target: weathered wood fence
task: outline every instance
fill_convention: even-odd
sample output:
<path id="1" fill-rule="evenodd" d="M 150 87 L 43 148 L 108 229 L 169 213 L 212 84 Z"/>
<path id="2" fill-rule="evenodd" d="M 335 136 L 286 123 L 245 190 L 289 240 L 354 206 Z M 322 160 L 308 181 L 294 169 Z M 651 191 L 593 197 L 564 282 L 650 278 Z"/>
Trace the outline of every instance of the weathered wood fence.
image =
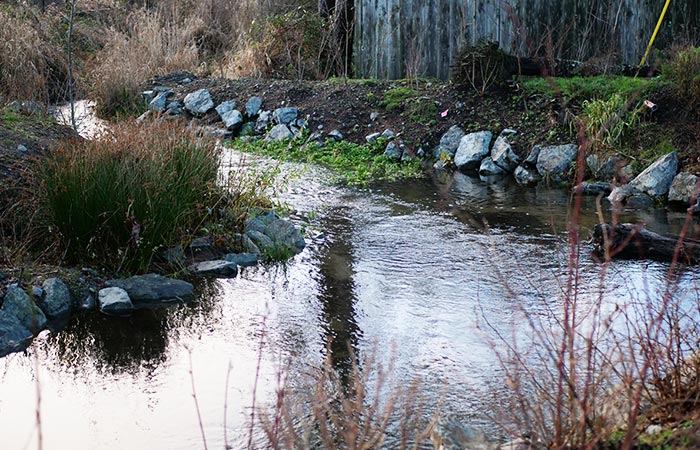
<path id="1" fill-rule="evenodd" d="M 664 0 L 355 0 L 355 31 L 354 60 L 356 76 L 390 78 L 426 76 L 448 78 L 453 59 L 462 47 L 483 39 L 497 42 L 507 52 L 521 56 L 543 55 L 550 51 L 554 57 L 579 60 L 585 60 L 591 57 L 612 57 L 616 63 L 638 64 L 642 56 L 664 4 Z M 673 0 L 655 47 L 662 48 L 672 42 L 698 42 L 700 35 L 700 0 Z"/>

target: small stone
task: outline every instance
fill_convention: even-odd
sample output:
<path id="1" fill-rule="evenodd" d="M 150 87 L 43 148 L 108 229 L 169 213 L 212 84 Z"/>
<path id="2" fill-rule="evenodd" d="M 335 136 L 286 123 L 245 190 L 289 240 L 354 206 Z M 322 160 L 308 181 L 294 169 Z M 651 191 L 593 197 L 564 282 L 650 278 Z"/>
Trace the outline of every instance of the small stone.
<path id="1" fill-rule="evenodd" d="M 402 152 L 398 144 L 394 141 L 389 142 L 385 150 L 384 155 L 387 158 L 391 160 L 397 161 L 401 160 L 402 156 Z"/>
<path id="2" fill-rule="evenodd" d="M 32 289 L 32 295 L 35 300 L 35 301 L 42 298 L 44 295 L 44 291 L 41 287 L 37 286 L 33 286 Z"/>
<path id="3" fill-rule="evenodd" d="M 243 116 L 241 112 L 235 109 L 225 113 L 221 115 L 221 117 L 227 130 L 234 130 L 240 127 L 243 123 Z"/>
<path id="4" fill-rule="evenodd" d="M 250 98 L 247 102 L 245 106 L 245 112 L 247 117 L 253 118 L 258 116 L 262 107 L 263 99 L 259 97 L 255 96 Z"/>
<path id="5" fill-rule="evenodd" d="M 185 108 L 192 114 L 196 116 L 201 116 L 205 114 L 209 111 L 214 108 L 214 103 L 208 90 L 204 89 L 200 89 L 186 95 L 184 101 Z"/>
<path id="6" fill-rule="evenodd" d="M 572 189 L 573 192 L 577 192 L 580 189 L 581 194 L 584 195 L 596 196 L 602 194 L 607 196 L 611 194 L 614 187 L 611 183 L 599 181 L 595 182 L 583 181 L 580 186 L 577 186 Z"/>
<path id="7" fill-rule="evenodd" d="M 268 111 L 264 111 L 259 114 L 258 118 L 255 124 L 255 132 L 259 134 L 264 133 L 271 124 L 272 120 L 272 112 Z"/>
<path id="8" fill-rule="evenodd" d="M 381 133 L 380 137 L 387 140 L 390 140 L 396 137 L 396 134 L 392 131 L 390 129 L 386 129 Z"/>
<path id="9" fill-rule="evenodd" d="M 79 310 L 84 311 L 92 311 L 96 309 L 97 303 L 94 295 L 91 293 L 86 296 L 79 302 L 77 306 Z"/>
<path id="10" fill-rule="evenodd" d="M 379 113 L 377 112 L 371 112 L 370 115 L 370 121 L 372 122 L 376 121 L 379 116 Z"/>
<path id="11" fill-rule="evenodd" d="M 107 315 L 119 317 L 128 317 L 133 313 L 134 307 L 126 290 L 119 287 L 109 287 L 100 290 L 98 294 L 98 300 L 100 311 Z"/>
<path id="12" fill-rule="evenodd" d="M 366 136 L 365 139 L 367 143 L 372 143 L 376 142 L 381 135 L 381 133 L 377 132 L 371 134 Z"/>
<path id="13" fill-rule="evenodd" d="M 149 109 L 155 112 L 165 112 L 167 104 L 167 98 L 173 91 L 164 91 L 158 93 L 149 103 Z"/>
<path id="14" fill-rule="evenodd" d="M 334 129 L 327 134 L 328 137 L 333 139 L 338 142 L 342 141 L 344 138 L 344 137 L 340 131 L 336 129 Z"/>
<path id="15" fill-rule="evenodd" d="M 529 167 L 525 167 L 524 165 L 520 165 L 515 169 L 514 173 L 514 177 L 517 183 L 523 185 L 531 185 L 535 184 L 541 180 L 541 177 L 538 172 L 534 169 Z"/>
<path id="16" fill-rule="evenodd" d="M 27 153 L 29 151 L 27 147 L 25 145 L 21 144 L 20 143 L 17 147 L 17 150 L 23 153 Z"/>
<path id="17" fill-rule="evenodd" d="M 194 264 L 187 269 L 195 275 L 204 276 L 236 277 L 238 271 L 236 263 L 223 260 L 214 260 L 212 261 L 206 261 Z"/>
<path id="18" fill-rule="evenodd" d="M 506 174 L 505 170 L 498 166 L 494 163 L 491 157 L 486 157 L 481 163 L 479 170 L 479 175 L 487 177 L 501 175 Z"/>
<path id="19" fill-rule="evenodd" d="M 43 288 L 45 295 L 39 298 L 39 305 L 49 319 L 53 320 L 66 318 L 70 315 L 72 308 L 72 298 L 69 290 L 66 284 L 61 280 L 57 278 L 48 278 L 43 284 Z"/>
<path id="20" fill-rule="evenodd" d="M 234 110 L 235 106 L 236 106 L 236 102 L 232 100 L 227 101 L 220 103 L 215 109 L 222 119 L 224 114 L 233 110 Z"/>
<path id="21" fill-rule="evenodd" d="M 254 253 L 231 253 L 224 257 L 225 261 L 229 261 L 238 265 L 244 267 L 254 266 L 258 264 L 258 255 Z"/>
<path id="22" fill-rule="evenodd" d="M 299 113 L 298 108 L 286 107 L 276 109 L 272 114 L 273 119 L 277 124 L 282 125 L 289 125 L 297 119 Z"/>
<path id="23" fill-rule="evenodd" d="M 109 280 L 104 283 L 108 287 L 118 287 L 124 289 L 128 294 L 132 302 L 137 306 L 141 305 L 145 306 L 158 305 L 164 303 L 171 303 L 174 301 L 185 301 L 193 298 L 193 285 L 185 281 L 176 279 L 169 278 L 156 274 L 147 274 L 145 275 L 135 276 L 125 279 Z"/>
<path id="24" fill-rule="evenodd" d="M 279 142 L 284 140 L 291 139 L 294 135 L 287 125 L 282 124 L 278 124 L 273 127 L 268 134 L 266 138 L 267 141 L 275 142 Z"/>

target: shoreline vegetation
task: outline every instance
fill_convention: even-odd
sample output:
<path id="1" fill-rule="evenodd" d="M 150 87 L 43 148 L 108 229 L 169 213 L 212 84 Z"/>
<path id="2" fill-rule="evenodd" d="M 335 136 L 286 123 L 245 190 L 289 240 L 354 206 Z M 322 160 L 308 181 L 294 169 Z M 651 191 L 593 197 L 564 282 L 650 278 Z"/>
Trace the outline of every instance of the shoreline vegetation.
<path id="1" fill-rule="evenodd" d="M 512 441 L 500 448 L 637 449 L 697 448 L 700 443 L 700 357 L 700 317 L 677 290 L 684 263 L 681 242 L 670 256 L 668 279 L 663 292 L 645 292 L 644 301 L 607 312 L 601 298 L 584 306 L 579 296 L 579 264 L 586 254 L 585 231 L 578 228 L 582 194 L 607 194 L 616 208 L 647 208 L 659 204 L 688 212 L 681 241 L 695 238 L 700 156 L 700 47 L 678 45 L 657 56 L 662 75 L 647 78 L 601 75 L 586 77 L 500 77 L 503 54 L 481 43 L 463 51 L 458 82 L 412 78 L 404 80 L 356 80 L 343 77 L 331 25 L 308 4 L 245 0 L 232 12 L 231 2 L 122 2 L 103 1 L 77 2 L 77 13 L 68 15 L 69 3 L 42 11 L 23 2 L 9 2 L 0 8 L 0 68 L 0 295 L 0 325 L 19 325 L 0 337 L 23 349 L 40 330 L 66 319 L 66 310 L 92 310 L 107 303 L 117 315 L 126 315 L 135 288 L 111 277 L 152 273 L 233 277 L 248 259 L 286 260 L 303 249 L 303 236 L 269 197 L 275 178 L 270 174 L 233 173 L 221 184 L 218 138 L 231 138 L 227 145 L 236 150 L 324 165 L 336 171 L 342 183 L 364 186 L 381 181 L 410 183 L 416 177 L 450 176 L 455 170 L 513 172 L 518 182 L 564 183 L 573 189 L 567 240 L 568 268 L 561 281 L 561 308 L 544 319 L 522 312 L 536 342 L 529 352 L 500 335 L 493 338 L 504 377 L 507 411 L 494 411 L 495 422 Z M 390 390 L 385 405 L 367 395 L 373 358 L 362 368 L 354 356 L 350 373 L 338 373 L 329 359 L 314 379 L 317 396 L 295 406 L 281 386 L 277 406 L 261 412 L 258 423 L 272 448 L 310 447 L 380 448 L 397 414 L 404 448 L 415 447 L 431 438 L 435 448 L 447 448 L 447 427 L 436 412 L 432 421 L 423 421 L 418 385 L 402 390 L 385 384 L 385 375 L 376 376 L 376 391 Z M 109 130 L 98 139 L 84 140 L 46 115 L 48 105 L 68 98 L 69 73 L 73 72 L 79 98 L 95 99 L 98 114 L 110 121 Z M 607 236 L 601 237 L 601 284 L 613 263 Z M 298 407 L 311 407 L 311 428 L 303 429 L 291 418 Z M 192 287 L 185 283 L 165 300 L 189 296 Z M 71 28 L 74 63 L 66 52 L 66 30 Z M 468 159 L 462 146 L 466 139 L 479 161 Z M 619 209 L 612 208 L 612 225 L 617 225 Z M 556 172 L 553 160 L 568 155 Z M 253 98 L 261 100 L 254 112 L 248 109 Z M 615 246 L 636 245 L 632 238 Z M 280 117 L 297 109 L 289 121 Z"/>

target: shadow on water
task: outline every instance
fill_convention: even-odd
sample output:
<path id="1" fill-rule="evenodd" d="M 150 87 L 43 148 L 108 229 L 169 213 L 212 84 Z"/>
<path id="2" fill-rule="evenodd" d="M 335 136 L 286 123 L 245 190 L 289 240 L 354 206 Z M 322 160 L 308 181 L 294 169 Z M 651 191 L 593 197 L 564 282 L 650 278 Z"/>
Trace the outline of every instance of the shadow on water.
<path id="1" fill-rule="evenodd" d="M 123 318 L 111 317 L 99 314 L 85 314 L 74 317 L 60 333 L 50 333 L 44 342 L 43 349 L 62 362 L 63 367 L 74 368 L 91 366 L 101 373 L 116 375 L 122 373 L 135 374 L 152 372 L 167 361 L 169 348 L 172 341 L 177 341 L 184 330 L 206 329 L 206 324 L 212 320 L 220 306 L 216 300 L 218 292 L 217 284 L 204 280 L 197 285 L 197 301 L 192 303 L 154 309 L 137 310 L 131 317 Z"/>
<path id="2" fill-rule="evenodd" d="M 352 224 L 348 216 L 349 211 L 345 208 L 338 208 L 329 212 L 329 219 L 334 223 L 328 224 L 328 228 L 334 230 L 334 235 L 328 239 L 325 250 L 320 257 L 317 279 L 319 286 L 318 297 L 325 322 L 326 339 L 329 343 L 333 365 L 343 377 L 349 374 L 352 368 L 352 354 L 357 352 L 362 333 L 358 326 L 356 318 L 356 300 L 354 282 Z"/>

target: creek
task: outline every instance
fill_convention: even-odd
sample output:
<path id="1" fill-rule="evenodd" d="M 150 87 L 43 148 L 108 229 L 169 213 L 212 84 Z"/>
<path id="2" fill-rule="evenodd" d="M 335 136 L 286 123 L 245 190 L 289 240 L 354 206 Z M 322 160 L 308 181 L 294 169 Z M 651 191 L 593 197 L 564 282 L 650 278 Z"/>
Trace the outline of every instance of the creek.
<path id="1" fill-rule="evenodd" d="M 127 320 L 95 314 L 78 316 L 60 333 L 43 332 L 27 351 L 0 358 L 0 433 L 5 449 L 37 448 L 39 410 L 44 450 L 143 449 L 204 449 L 191 387 L 193 382 L 209 448 L 246 448 L 254 392 L 258 406 L 274 405 L 278 374 L 284 368 L 294 383 L 323 362 L 329 340 L 337 368 L 349 365 L 348 345 L 361 356 L 374 352 L 376 360 L 391 367 L 392 384 L 405 385 L 419 377 L 428 417 L 441 401 L 441 415 L 483 431 L 498 440 L 491 412 L 506 391 L 493 332 L 525 344 L 534 339 L 522 312 L 543 317 L 561 307 L 561 283 L 567 272 L 566 227 L 570 197 L 566 190 L 521 187 L 510 181 L 492 183 L 457 173 L 449 182 L 422 180 L 357 189 L 333 185 L 326 170 L 284 163 L 282 174 L 295 173 L 279 195 L 307 228 L 307 249 L 287 262 L 242 269 L 237 278 L 200 282 L 196 302 L 169 309 L 139 311 Z M 668 264 L 645 261 L 615 261 L 606 271 L 589 256 L 584 242 L 580 262 L 579 297 L 585 304 L 603 295 L 605 308 L 655 293 L 666 285 Z M 677 235 L 686 216 L 659 209 L 625 215 L 623 220 L 647 223 L 650 230 Z M 594 198 L 585 198 L 580 227 L 586 239 L 596 219 Z M 225 160 L 234 167 L 272 164 L 247 155 L 229 154 Z M 684 271 L 681 286 L 691 290 L 700 271 Z"/>

